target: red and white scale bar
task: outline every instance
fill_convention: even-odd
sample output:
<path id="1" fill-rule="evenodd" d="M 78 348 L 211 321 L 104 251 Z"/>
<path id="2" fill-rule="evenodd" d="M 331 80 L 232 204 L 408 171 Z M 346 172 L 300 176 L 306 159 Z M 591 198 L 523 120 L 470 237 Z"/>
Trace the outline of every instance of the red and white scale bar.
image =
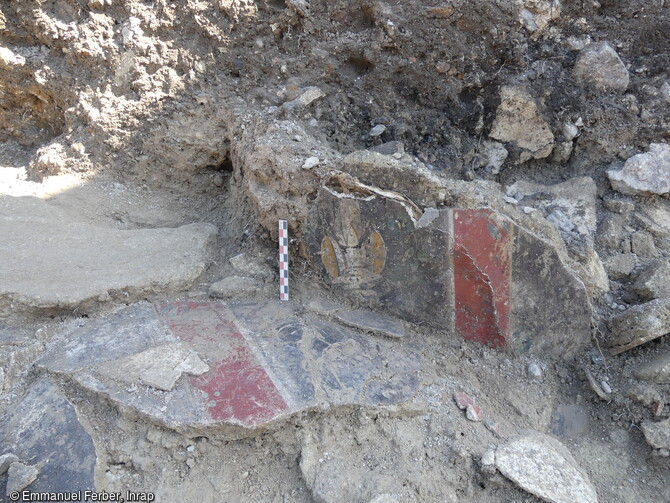
<path id="1" fill-rule="evenodd" d="M 286 220 L 279 220 L 279 278 L 280 300 L 288 302 L 289 298 L 288 255 L 288 229 Z"/>

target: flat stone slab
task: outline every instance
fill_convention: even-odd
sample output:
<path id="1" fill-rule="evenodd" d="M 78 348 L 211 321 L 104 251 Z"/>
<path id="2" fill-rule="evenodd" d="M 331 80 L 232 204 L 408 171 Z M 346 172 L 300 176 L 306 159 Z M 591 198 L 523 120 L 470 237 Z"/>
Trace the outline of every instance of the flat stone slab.
<path id="1" fill-rule="evenodd" d="M 18 405 L 0 420 L 0 444 L 6 450 L 16 455 L 22 463 L 38 467 L 40 475 L 30 483 L 29 490 L 37 492 L 68 492 L 80 490 L 94 489 L 94 472 L 96 461 L 96 455 L 93 441 L 80 422 L 74 406 L 63 396 L 58 388 L 46 378 L 42 377 L 33 384 Z M 20 471 L 29 475 L 33 471 L 29 469 Z M 0 484 L 0 490 L 3 494 L 9 487 L 3 488 Z"/>
<path id="2" fill-rule="evenodd" d="M 410 399 L 418 389 L 419 353 L 388 339 L 374 339 L 341 325 L 315 316 L 299 319 L 288 302 L 180 302 L 154 306 L 144 303 L 131 306 L 103 319 L 94 320 L 70 335 L 67 343 L 53 344 L 38 364 L 49 372 L 71 376 L 79 385 L 174 429 L 184 430 L 230 426 L 256 428 L 302 410 L 340 405 L 399 405 Z"/>
<path id="3" fill-rule="evenodd" d="M 523 489 L 551 503 L 598 503 L 597 494 L 593 485 L 567 449 L 558 441 L 549 436 L 538 433 L 534 433 L 529 435 L 513 440 L 497 448 L 495 455 L 495 465 L 497 469 Z"/>
<path id="4" fill-rule="evenodd" d="M 307 224 L 306 243 L 311 263 L 335 289 L 339 289 L 369 305 L 376 305 L 411 321 L 428 324 L 491 347 L 519 353 L 530 352 L 549 354 L 562 358 L 573 355 L 590 340 L 591 309 L 585 286 L 563 262 L 553 246 L 503 215 L 488 208 L 470 209 L 451 208 L 419 210 L 397 194 L 369 192 L 356 195 L 349 188 L 325 187 L 320 191 Z"/>
<path id="5" fill-rule="evenodd" d="M 207 263 L 209 250 L 216 234 L 216 228 L 209 224 L 198 223 L 175 228 L 128 230 L 98 227 L 70 220 L 43 200 L 32 197 L 0 196 L 0 316 L 21 310 L 71 310 L 84 304 L 104 301 L 113 296 L 122 296 L 127 299 L 154 292 L 178 291 L 189 287 L 202 273 Z"/>
<path id="6" fill-rule="evenodd" d="M 402 338 L 405 334 L 405 328 L 401 321 L 382 315 L 373 312 L 361 310 L 354 310 L 352 311 L 337 311 L 334 315 L 338 320 L 347 325 L 368 332 L 376 333 L 393 338 Z"/>

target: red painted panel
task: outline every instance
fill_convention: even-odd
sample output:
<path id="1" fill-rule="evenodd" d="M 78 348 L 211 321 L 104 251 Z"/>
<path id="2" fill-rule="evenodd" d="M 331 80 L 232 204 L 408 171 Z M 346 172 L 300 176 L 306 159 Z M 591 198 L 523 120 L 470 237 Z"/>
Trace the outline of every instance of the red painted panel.
<path id="1" fill-rule="evenodd" d="M 512 224 L 508 220 L 498 217 L 491 209 L 480 210 L 454 210 L 454 245 L 453 249 L 455 305 L 455 328 L 464 337 L 494 348 L 508 349 L 509 343 L 509 329 L 511 276 Z"/>
<path id="2" fill-rule="evenodd" d="M 169 329 L 179 338 L 188 343 L 198 352 L 201 357 L 209 362 L 210 371 L 198 377 L 191 377 L 189 381 L 192 385 L 206 394 L 203 404 L 211 418 L 216 421 L 234 421 L 246 425 L 252 425 L 268 421 L 279 415 L 288 408 L 284 399 L 261 364 L 255 356 L 235 324 L 232 314 L 221 303 L 175 303 L 160 306 L 157 310 Z"/>

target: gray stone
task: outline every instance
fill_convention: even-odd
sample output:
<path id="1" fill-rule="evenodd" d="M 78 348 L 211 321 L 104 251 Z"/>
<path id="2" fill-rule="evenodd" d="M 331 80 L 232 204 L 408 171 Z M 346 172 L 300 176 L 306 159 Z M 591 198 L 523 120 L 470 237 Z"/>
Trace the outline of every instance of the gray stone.
<path id="1" fill-rule="evenodd" d="M 21 309 L 72 310 L 83 305 L 94 304 L 118 296 L 126 300 L 152 293 L 184 290 L 193 284 L 205 269 L 209 251 L 216 234 L 216 228 L 209 224 L 192 224 L 177 228 L 126 230 L 99 227 L 74 221 L 44 201 L 37 198 L 0 196 L 0 235 L 4 236 L 0 243 L 0 313 L 14 313 Z"/>
<path id="2" fill-rule="evenodd" d="M 0 455 L 0 475 L 5 474 L 11 464 L 15 462 L 19 461 L 19 457 L 11 453 Z"/>
<path id="3" fill-rule="evenodd" d="M 4 390 L 5 378 L 5 372 L 3 367 L 0 367 L 0 396 Z"/>
<path id="4" fill-rule="evenodd" d="M 40 467 L 39 478 L 32 483 L 30 490 L 40 492 L 56 492 L 94 489 L 94 472 L 96 464 L 96 454 L 92 439 L 79 421 L 78 414 L 74 407 L 48 379 L 42 377 L 31 384 L 27 392 L 15 406 L 5 415 L 0 423 L 0 445 L 11 447 L 13 452 L 20 458 Z"/>
<path id="5" fill-rule="evenodd" d="M 640 227 L 649 232 L 657 238 L 670 238 L 670 201 L 662 198 L 647 198 L 638 202 L 638 211 L 633 214 L 634 220 Z"/>
<path id="6" fill-rule="evenodd" d="M 638 277 L 633 287 L 636 294 L 644 300 L 652 300 L 658 298 L 670 297 L 670 263 L 663 260 L 656 260 L 649 265 Z"/>
<path id="7" fill-rule="evenodd" d="M 613 90 L 620 91 L 625 91 L 629 83 L 629 75 L 628 71 L 615 50 L 608 42 L 599 42 L 588 45 L 581 50 L 573 70 L 573 74 L 576 80 L 584 84 L 593 86 L 597 89 L 603 91 Z"/>
<path id="8" fill-rule="evenodd" d="M 646 440 L 649 445 L 656 449 L 663 449 L 670 450 L 670 418 L 659 422 L 644 421 L 642 424 L 642 430 Z"/>
<path id="9" fill-rule="evenodd" d="M 645 195 L 654 194 L 661 195 L 670 193 L 670 145 L 657 143 L 652 143 L 649 147 L 649 152 L 635 155 L 627 159 L 621 170 L 612 169 L 607 172 L 613 188 L 622 193 L 632 195 Z"/>
<path id="10" fill-rule="evenodd" d="M 395 154 L 402 154 L 405 152 L 404 143 L 399 141 L 390 141 L 382 144 L 371 147 L 370 150 L 387 156 L 391 156 Z"/>
<path id="11" fill-rule="evenodd" d="M 543 372 L 542 374 L 542 370 L 540 367 L 537 363 L 532 363 L 528 365 L 527 369 L 527 373 L 530 378 L 534 380 L 537 380 L 542 378 Z"/>
<path id="12" fill-rule="evenodd" d="M 616 197 L 611 196 L 603 198 L 603 203 L 605 207 L 609 210 L 620 214 L 625 215 L 634 211 L 635 209 L 635 203 L 629 198 L 624 196 L 620 196 Z"/>
<path id="13" fill-rule="evenodd" d="M 635 372 L 635 376 L 640 379 L 657 383 L 662 384 L 670 383 L 670 350 L 666 350 L 664 353 L 654 358 L 648 362 L 640 365 Z"/>
<path id="14" fill-rule="evenodd" d="M 598 226 L 597 241 L 600 246 L 608 248 L 612 251 L 620 251 L 621 243 L 624 236 L 624 230 L 625 218 L 619 214 L 606 214 Z"/>
<path id="15" fill-rule="evenodd" d="M 604 265 L 609 277 L 614 280 L 624 279 L 632 273 L 637 263 L 637 258 L 634 254 L 626 253 L 624 254 L 616 254 L 606 259 Z"/>
<path id="16" fill-rule="evenodd" d="M 615 346 L 614 351 L 621 352 L 660 337 L 670 332 L 670 298 L 653 300 L 643 304 L 632 307 L 611 320 L 612 338 L 611 345 Z"/>
<path id="17" fill-rule="evenodd" d="M 319 165 L 320 161 L 318 157 L 314 156 L 310 156 L 312 157 L 307 158 L 303 164 L 302 167 L 304 169 L 311 169 Z"/>
<path id="18" fill-rule="evenodd" d="M 19 462 L 15 462 L 10 465 L 8 472 L 8 476 L 6 488 L 6 495 L 8 496 L 14 492 L 20 492 L 31 484 L 37 479 L 39 472 L 36 467 L 28 465 Z"/>
<path id="19" fill-rule="evenodd" d="M 337 319 L 345 324 L 364 331 L 376 333 L 393 338 L 402 338 L 405 334 L 405 329 L 402 322 L 392 318 L 368 311 L 358 310 L 352 311 L 339 311 L 334 314 Z"/>
<path id="20" fill-rule="evenodd" d="M 386 129 L 386 126 L 382 124 L 378 124 L 371 129 L 369 133 L 369 136 L 374 137 L 381 136 L 379 135 L 383 134 Z"/>
<path id="21" fill-rule="evenodd" d="M 538 433 L 533 433 L 498 447 L 495 456 L 496 467 L 507 477 L 525 490 L 551 503 L 597 503 L 598 499 L 596 491 L 587 476 L 579 466 L 570 453 L 560 442 L 551 437 Z"/>
<path id="22" fill-rule="evenodd" d="M 579 135 L 579 128 L 571 122 L 565 122 L 562 127 L 561 131 L 563 135 L 565 141 L 571 141 Z"/>
<path id="23" fill-rule="evenodd" d="M 257 293 L 260 288 L 260 283 L 256 280 L 248 277 L 233 276 L 222 279 L 224 280 L 213 283 L 210 287 L 209 293 L 211 297 L 224 299 L 241 298 L 252 296 Z"/>
<path id="24" fill-rule="evenodd" d="M 642 231 L 638 231 L 631 234 L 631 247 L 634 254 L 643 257 L 653 257 L 657 256 L 657 252 L 653 238 L 649 233 Z"/>
<path id="25" fill-rule="evenodd" d="M 317 87 L 311 86 L 313 87 L 307 87 L 298 98 L 288 102 L 286 102 L 281 106 L 284 108 L 291 111 L 296 109 L 300 109 L 308 106 L 318 100 L 326 96 L 324 92 Z"/>
<path id="26" fill-rule="evenodd" d="M 503 86 L 500 91 L 501 103 L 496 112 L 496 116 L 491 129 L 490 137 L 501 142 L 510 142 L 523 151 L 518 162 L 524 162 L 532 158 L 539 159 L 548 157 L 552 152 L 554 141 L 554 136 L 548 124 L 540 112 L 538 104 L 525 87 L 520 86 Z"/>
<path id="27" fill-rule="evenodd" d="M 487 140 L 483 142 L 482 154 L 486 157 L 486 162 L 485 169 L 489 170 L 493 174 L 498 174 L 505 162 L 509 154 L 504 145 L 498 142 Z"/>

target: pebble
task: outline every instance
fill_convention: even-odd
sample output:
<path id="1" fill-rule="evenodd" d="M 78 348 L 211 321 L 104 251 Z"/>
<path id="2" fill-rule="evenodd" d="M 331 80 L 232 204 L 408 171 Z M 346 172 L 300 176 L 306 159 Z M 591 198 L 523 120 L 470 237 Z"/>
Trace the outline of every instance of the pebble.
<path id="1" fill-rule="evenodd" d="M 382 124 L 378 124 L 371 129 L 369 133 L 369 136 L 374 137 L 380 136 L 386 130 L 386 126 Z"/>
<path id="2" fill-rule="evenodd" d="M 612 392 L 612 390 L 608 383 L 604 380 L 603 379 L 600 383 L 600 386 L 603 391 L 607 394 L 611 394 Z"/>
<path id="3" fill-rule="evenodd" d="M 303 169 L 311 169 L 319 165 L 320 161 L 318 157 L 314 156 L 313 156 L 306 159 L 302 166 Z"/>
<path id="4" fill-rule="evenodd" d="M 534 380 L 541 379 L 542 377 L 542 370 L 539 365 L 535 363 L 532 363 L 528 365 L 527 372 L 529 377 Z"/>
<path id="5" fill-rule="evenodd" d="M 613 47 L 608 42 L 599 42 L 588 45 L 581 50 L 573 71 L 575 78 L 580 82 L 591 85 L 600 91 L 613 90 L 623 91 L 628 87 L 629 81 L 629 76 L 628 71 Z"/>
<path id="6" fill-rule="evenodd" d="M 579 133 L 579 129 L 575 125 L 570 122 L 565 122 L 562 128 L 562 132 L 563 136 L 566 141 L 570 141 L 577 137 Z"/>

